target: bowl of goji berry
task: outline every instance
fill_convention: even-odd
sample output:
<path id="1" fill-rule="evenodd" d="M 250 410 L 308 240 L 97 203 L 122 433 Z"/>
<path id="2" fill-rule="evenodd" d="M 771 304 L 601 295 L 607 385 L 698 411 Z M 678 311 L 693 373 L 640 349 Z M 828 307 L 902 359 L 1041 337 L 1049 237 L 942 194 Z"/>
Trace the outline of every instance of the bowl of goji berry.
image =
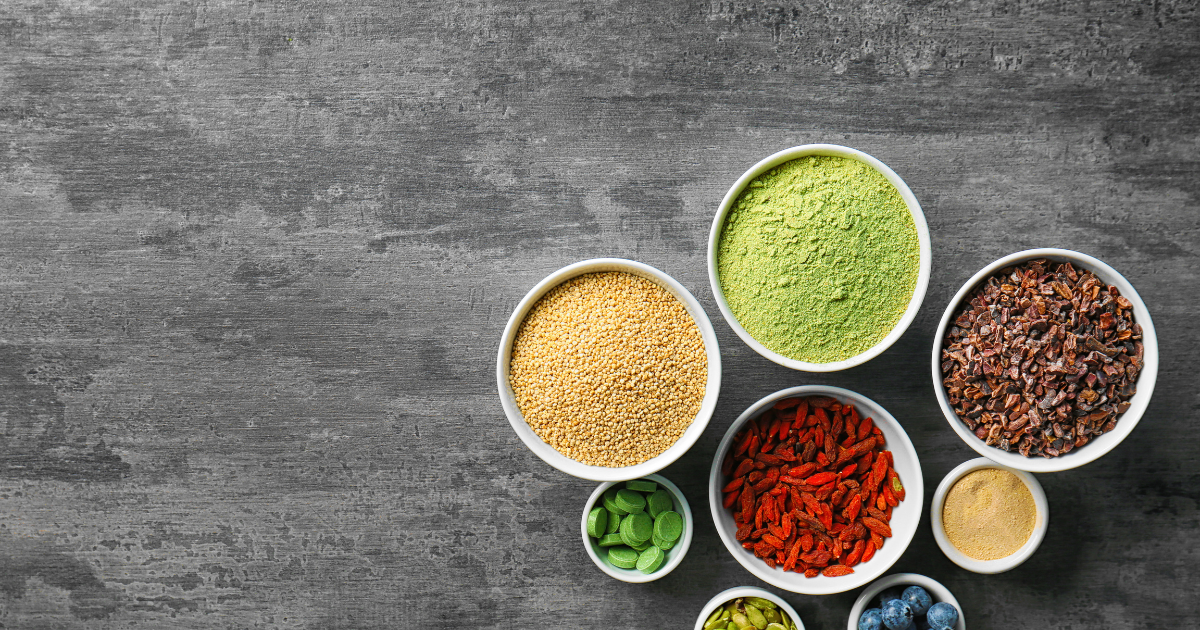
<path id="1" fill-rule="evenodd" d="M 919 459 L 903 427 L 882 406 L 861 394 L 838 387 L 810 385 L 784 389 L 755 402 L 732 423 L 719 446 L 710 471 L 709 496 L 712 515 L 720 538 L 737 561 L 755 576 L 777 587 L 794 592 L 813 595 L 840 593 L 866 584 L 886 572 L 903 553 L 916 533 L 923 507 L 923 482 Z"/>

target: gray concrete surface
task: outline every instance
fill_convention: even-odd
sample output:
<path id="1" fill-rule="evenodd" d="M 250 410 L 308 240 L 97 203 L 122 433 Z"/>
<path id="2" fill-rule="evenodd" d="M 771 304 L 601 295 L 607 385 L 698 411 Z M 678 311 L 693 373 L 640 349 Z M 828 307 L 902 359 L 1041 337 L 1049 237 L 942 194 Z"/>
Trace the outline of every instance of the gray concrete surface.
<path id="1" fill-rule="evenodd" d="M 924 572 L 954 590 L 973 628 L 1126 628 L 1195 626 L 1200 557 L 1197 275 L 1200 247 L 1200 18 L 1195 1 L 979 2 L 338 2 L 10 0 L 0 4 L 0 626 L 7 628 L 689 628 L 702 603 L 726 586 L 761 584 L 732 560 L 706 516 L 705 474 L 720 435 L 741 410 L 768 392 L 802 383 L 834 383 L 874 397 L 904 423 L 922 460 L 928 494 L 953 466 L 974 456 L 940 417 L 926 366 L 936 322 L 950 296 L 971 273 L 999 256 L 1030 247 L 1059 246 L 1094 254 L 1127 275 L 1151 306 L 1164 356 L 1155 398 L 1137 431 L 1110 455 L 1082 469 L 1040 476 L 1054 511 L 1049 533 L 1038 555 L 1013 573 L 981 577 L 956 568 L 938 551 L 926 522 L 894 570 Z M 717 413 L 699 444 L 665 472 L 697 507 L 696 540 L 678 571 L 648 586 L 617 583 L 592 567 L 578 540 L 578 512 L 594 484 L 562 475 L 531 455 L 508 428 L 495 393 L 493 362 L 500 331 L 516 302 L 538 280 L 561 265 L 596 256 L 634 257 L 671 273 L 703 301 L 721 340 L 726 374 Z M 751 164 L 782 147 L 828 141 L 866 150 L 900 172 L 923 204 L 932 232 L 934 268 L 924 308 L 901 342 L 865 366 L 828 376 L 791 372 L 756 356 L 721 321 L 708 286 L 704 258 L 708 226 L 725 189 Z M 819 597 L 786 594 L 809 629 L 841 628 L 856 593 Z"/>

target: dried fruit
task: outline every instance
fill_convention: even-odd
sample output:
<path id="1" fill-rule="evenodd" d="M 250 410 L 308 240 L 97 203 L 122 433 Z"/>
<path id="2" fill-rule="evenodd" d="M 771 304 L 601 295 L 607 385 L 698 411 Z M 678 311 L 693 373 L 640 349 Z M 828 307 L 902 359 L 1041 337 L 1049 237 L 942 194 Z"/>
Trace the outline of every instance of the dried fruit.
<path id="1" fill-rule="evenodd" d="M 769 566 L 813 576 L 835 577 L 853 572 L 852 566 L 870 560 L 891 533 L 889 525 L 891 510 L 903 500 L 904 492 L 889 451 L 885 451 L 883 435 L 870 418 L 860 418 L 855 408 L 825 396 L 782 399 L 758 418 L 751 420 L 735 439 L 730 458 L 724 460 L 723 471 L 732 471 L 724 487 L 726 508 L 732 511 L 737 526 L 736 539 Z"/>
<path id="2" fill-rule="evenodd" d="M 988 445 L 1008 452 L 1016 451 L 1025 456 L 1058 457 L 1115 428 L 1119 416 L 1128 409 L 1143 362 L 1142 328 L 1133 319 L 1132 304 L 1113 286 L 1104 284 L 1093 272 L 1041 258 L 998 271 L 973 290 L 957 312 L 943 342 L 941 370 L 947 398 L 960 420 Z"/>

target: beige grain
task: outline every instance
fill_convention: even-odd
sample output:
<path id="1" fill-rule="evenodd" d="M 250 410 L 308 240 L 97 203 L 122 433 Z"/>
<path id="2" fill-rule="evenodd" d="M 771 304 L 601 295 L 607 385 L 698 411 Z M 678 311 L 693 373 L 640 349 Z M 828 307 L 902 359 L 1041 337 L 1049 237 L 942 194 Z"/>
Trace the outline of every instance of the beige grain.
<path id="1" fill-rule="evenodd" d="M 580 275 L 552 289 L 535 304 L 518 329 L 512 350 L 509 377 L 519 410 L 535 433 L 563 455 L 587 464 L 610 467 L 635 466 L 664 452 L 680 438 L 699 412 L 707 378 L 707 357 L 699 329 L 680 301 L 651 280 L 623 272 L 605 272 Z"/>

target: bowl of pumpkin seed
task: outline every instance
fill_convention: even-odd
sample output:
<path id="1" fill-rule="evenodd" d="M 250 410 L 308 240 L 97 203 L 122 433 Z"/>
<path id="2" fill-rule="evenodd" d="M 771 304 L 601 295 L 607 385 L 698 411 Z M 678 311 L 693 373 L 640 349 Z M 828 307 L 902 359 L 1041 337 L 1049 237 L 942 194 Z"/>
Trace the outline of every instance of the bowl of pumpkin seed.
<path id="1" fill-rule="evenodd" d="M 795 610 L 785 600 L 770 592 L 756 587 L 735 587 L 719 593 L 708 602 L 697 619 L 695 630 L 804 630 L 804 626 Z"/>

